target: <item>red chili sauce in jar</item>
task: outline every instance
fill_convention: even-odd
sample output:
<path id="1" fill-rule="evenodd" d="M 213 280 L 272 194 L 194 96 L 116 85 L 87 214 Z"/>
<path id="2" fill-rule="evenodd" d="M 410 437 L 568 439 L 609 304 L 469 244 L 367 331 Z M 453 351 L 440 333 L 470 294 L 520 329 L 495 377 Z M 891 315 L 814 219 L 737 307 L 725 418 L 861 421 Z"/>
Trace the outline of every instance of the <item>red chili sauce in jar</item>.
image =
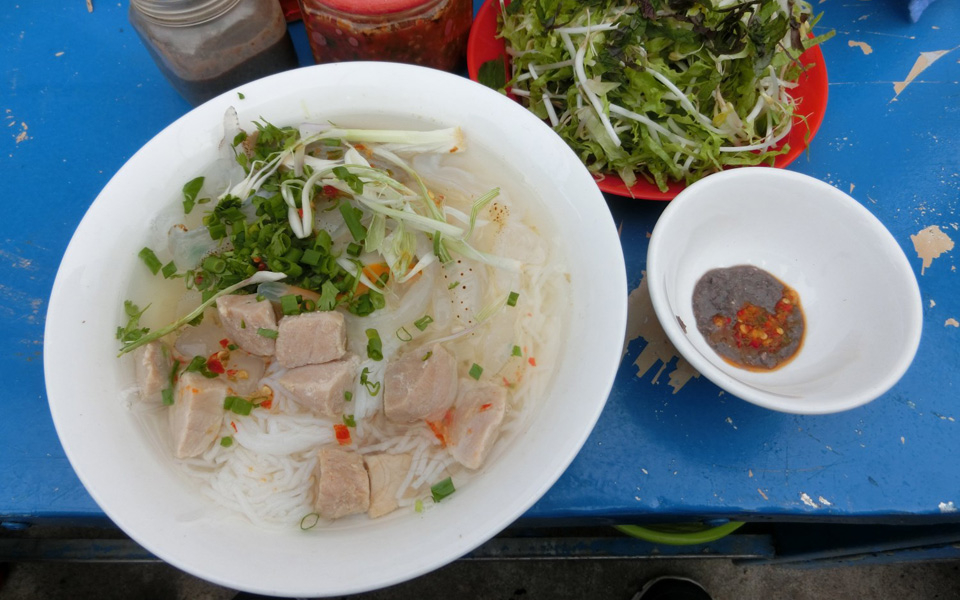
<path id="1" fill-rule="evenodd" d="M 800 350 L 805 332 L 805 321 L 798 293 L 766 271 L 750 265 L 738 266 L 710 270 L 698 280 L 693 293 L 693 309 L 698 329 L 712 349 L 722 358 L 735 366 L 756 371 L 769 371 L 781 367 L 790 361 Z"/>
<path id="2" fill-rule="evenodd" d="M 448 71 L 460 70 L 465 60 L 465 51 L 473 13 L 471 0 L 301 0 L 302 13 L 314 59 L 319 63 L 365 60 L 400 62 L 427 66 Z"/>

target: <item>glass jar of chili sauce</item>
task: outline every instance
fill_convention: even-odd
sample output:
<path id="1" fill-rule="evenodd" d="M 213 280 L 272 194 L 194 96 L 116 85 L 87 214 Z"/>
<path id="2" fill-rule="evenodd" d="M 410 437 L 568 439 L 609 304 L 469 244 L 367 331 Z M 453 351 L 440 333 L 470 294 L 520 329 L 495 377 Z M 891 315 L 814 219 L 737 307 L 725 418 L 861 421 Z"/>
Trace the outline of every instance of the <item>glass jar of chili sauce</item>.
<path id="1" fill-rule="evenodd" d="M 460 70 L 465 60 L 465 50 L 473 15 L 472 0 L 300 0 L 301 11 L 314 57 L 318 63 L 366 60 L 401 62 L 426 66 L 448 71 Z"/>

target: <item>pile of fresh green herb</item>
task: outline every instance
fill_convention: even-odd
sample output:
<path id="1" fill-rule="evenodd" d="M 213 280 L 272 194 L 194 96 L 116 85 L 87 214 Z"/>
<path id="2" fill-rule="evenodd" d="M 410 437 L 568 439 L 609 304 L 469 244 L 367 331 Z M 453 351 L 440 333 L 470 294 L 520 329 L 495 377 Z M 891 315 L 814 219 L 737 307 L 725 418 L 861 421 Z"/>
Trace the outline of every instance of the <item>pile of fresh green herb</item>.
<path id="1" fill-rule="evenodd" d="M 796 60 L 804 50 L 829 38 L 833 32 L 811 39 L 809 33 L 815 21 L 809 4 L 800 0 L 560 0 L 501 0 L 500 35 L 504 38 L 513 75 L 509 81 L 496 81 L 503 64 L 489 63 L 481 70 L 481 82 L 517 95 L 531 111 L 548 121 L 594 173 L 617 173 L 629 187 L 640 175 L 654 181 L 662 191 L 671 180 L 694 181 L 726 166 L 768 163 L 789 149 L 780 143 L 790 131 L 795 107 L 789 92 L 804 66 Z"/>

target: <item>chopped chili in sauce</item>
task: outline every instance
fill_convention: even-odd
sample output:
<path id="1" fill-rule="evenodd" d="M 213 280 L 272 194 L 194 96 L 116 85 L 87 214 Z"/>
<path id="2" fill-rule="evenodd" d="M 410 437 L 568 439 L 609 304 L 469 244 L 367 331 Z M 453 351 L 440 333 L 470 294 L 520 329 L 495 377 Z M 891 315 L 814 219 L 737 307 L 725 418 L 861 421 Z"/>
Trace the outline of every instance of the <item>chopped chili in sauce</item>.
<path id="1" fill-rule="evenodd" d="M 761 371 L 772 370 L 784 365 L 794 357 L 801 347 L 805 328 L 804 318 L 798 293 L 766 271 L 753 266 L 741 265 L 733 267 L 712 270 L 703 275 L 694 288 L 693 307 L 698 329 L 714 351 L 728 362 L 742 368 Z"/>

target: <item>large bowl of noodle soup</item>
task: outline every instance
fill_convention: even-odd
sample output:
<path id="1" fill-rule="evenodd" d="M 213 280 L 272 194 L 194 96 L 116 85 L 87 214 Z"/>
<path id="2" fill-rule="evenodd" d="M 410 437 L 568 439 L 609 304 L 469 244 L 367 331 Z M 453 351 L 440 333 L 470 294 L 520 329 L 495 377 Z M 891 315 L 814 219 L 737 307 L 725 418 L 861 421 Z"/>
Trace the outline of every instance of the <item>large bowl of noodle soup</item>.
<path id="1" fill-rule="evenodd" d="M 416 577 L 468 553 L 517 519 L 550 488 L 576 455 L 597 420 L 613 384 L 626 322 L 625 264 L 612 218 L 590 174 L 551 129 L 510 100 L 463 78 L 419 67 L 374 63 L 319 65 L 276 75 L 239 88 L 202 105 L 166 128 L 131 158 L 109 182 L 85 215 L 67 249 L 53 288 L 45 333 L 46 383 L 51 412 L 65 452 L 89 493 L 120 528 L 158 557 L 191 574 L 230 588 L 277 596 L 333 596 L 376 589 Z M 143 246 L 160 247 L 171 225 L 171 207 L 180 207 L 184 182 L 206 173 L 209 185 L 236 183 L 223 161 L 223 139 L 232 107 L 239 127 L 249 130 L 260 120 L 283 126 L 335 122 L 338 126 L 426 130 L 459 126 L 466 144 L 462 152 L 417 163 L 423 178 L 452 197 L 462 194 L 467 204 L 485 189 L 500 187 L 499 208 L 523 226 L 502 228 L 502 238 L 489 246 L 525 265 L 505 283 L 480 279 L 483 288 L 520 291 L 523 314 L 499 333 L 478 330 L 468 340 L 453 320 L 454 341 L 441 340 L 461 356 L 461 377 L 471 364 L 483 364 L 486 378 L 510 384 L 505 418 L 492 447 L 479 469 L 462 468 L 448 460 L 430 464 L 428 453 L 437 452 L 416 430 L 398 442 L 379 418 L 381 406 L 374 397 L 357 406 L 356 437 L 376 435 L 376 451 L 392 448 L 416 453 L 422 444 L 420 491 L 412 491 L 392 513 L 372 520 L 362 513 L 301 528 L 314 494 L 315 446 L 335 443 L 325 420 L 281 436 L 256 438 L 285 425 L 267 422 L 265 413 L 238 417 L 237 444 L 229 448 L 216 444 L 198 457 L 178 460 L 171 452 L 163 405 L 138 397 L 132 355 L 118 356 L 117 326 L 124 324 L 124 300 L 152 306 L 143 323 L 155 329 L 182 312 L 184 300 L 162 279 L 148 273 L 138 255 Z M 277 495 L 242 475 L 261 467 L 238 461 L 253 447 L 276 453 L 276 440 L 301 440 L 290 452 L 293 460 L 251 479 L 277 478 Z M 523 378 L 511 380 L 486 346 L 507 344 L 523 331 Z M 437 304 L 454 282 L 426 270 L 418 281 L 433 282 L 429 294 L 421 287 L 416 300 L 440 320 Z M 438 503 L 429 500 L 429 483 L 451 473 L 457 490 Z M 385 356 L 402 351 L 386 312 L 380 318 Z M 368 358 L 352 336 L 347 344 L 361 362 Z M 290 422 L 306 419 L 292 403 Z M 490 303 L 477 296 L 473 310 L 485 309 Z M 301 490 L 284 497 L 287 483 Z"/>

